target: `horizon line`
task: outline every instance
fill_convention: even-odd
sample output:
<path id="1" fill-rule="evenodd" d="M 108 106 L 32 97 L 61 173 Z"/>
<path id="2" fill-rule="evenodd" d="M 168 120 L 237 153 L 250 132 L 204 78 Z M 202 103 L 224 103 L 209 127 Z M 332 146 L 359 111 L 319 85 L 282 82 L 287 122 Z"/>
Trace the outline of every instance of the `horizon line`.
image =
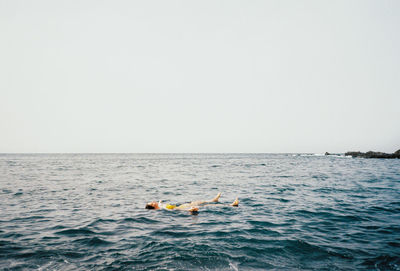
<path id="1" fill-rule="evenodd" d="M 0 152 L 0 155 L 9 154 L 324 154 L 326 153 L 312 152 Z M 330 154 L 344 154 L 344 152 L 330 152 Z"/>

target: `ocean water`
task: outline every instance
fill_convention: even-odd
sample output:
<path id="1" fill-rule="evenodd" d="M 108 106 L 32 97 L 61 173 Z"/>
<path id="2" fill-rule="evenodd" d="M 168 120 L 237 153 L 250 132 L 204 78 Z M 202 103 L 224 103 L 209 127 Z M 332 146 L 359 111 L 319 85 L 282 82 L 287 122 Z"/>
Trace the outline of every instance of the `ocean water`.
<path id="1" fill-rule="evenodd" d="M 279 154 L 0 154 L 0 270 L 240 270 L 400 270 L 400 160 L 357 159 L 334 156 Z M 237 195 L 240 201 L 240 207 L 212 206 L 201 208 L 197 215 L 176 211 L 144 210 L 145 202 L 161 199 L 171 203 L 184 203 L 189 201 L 213 198 L 218 192 L 223 192 L 219 202 L 231 203 Z"/>

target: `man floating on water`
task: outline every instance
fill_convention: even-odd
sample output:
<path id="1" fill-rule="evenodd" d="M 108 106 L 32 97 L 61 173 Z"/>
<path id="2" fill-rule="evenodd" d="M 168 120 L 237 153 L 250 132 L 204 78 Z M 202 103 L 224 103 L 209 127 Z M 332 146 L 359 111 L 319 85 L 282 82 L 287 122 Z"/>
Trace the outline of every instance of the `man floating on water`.
<path id="1" fill-rule="evenodd" d="M 147 209 L 162 210 L 160 209 L 171 210 L 177 210 L 188 211 L 191 213 L 197 213 L 198 211 L 200 206 L 227 206 L 238 207 L 239 205 L 239 201 L 237 197 L 232 204 L 217 204 L 222 193 L 218 193 L 216 197 L 211 200 L 201 200 L 183 204 L 178 206 L 169 204 L 162 203 L 161 199 L 159 202 L 154 201 L 146 204 L 145 208 Z"/>

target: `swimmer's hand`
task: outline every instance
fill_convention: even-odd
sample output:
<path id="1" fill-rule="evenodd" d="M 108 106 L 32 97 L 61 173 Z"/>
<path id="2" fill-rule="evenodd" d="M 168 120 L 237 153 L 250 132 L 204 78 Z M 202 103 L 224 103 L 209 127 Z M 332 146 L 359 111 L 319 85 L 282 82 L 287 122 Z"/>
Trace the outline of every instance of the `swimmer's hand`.
<path id="1" fill-rule="evenodd" d="M 199 208 L 194 206 L 192 207 L 188 210 L 188 211 L 193 214 L 198 213 Z"/>

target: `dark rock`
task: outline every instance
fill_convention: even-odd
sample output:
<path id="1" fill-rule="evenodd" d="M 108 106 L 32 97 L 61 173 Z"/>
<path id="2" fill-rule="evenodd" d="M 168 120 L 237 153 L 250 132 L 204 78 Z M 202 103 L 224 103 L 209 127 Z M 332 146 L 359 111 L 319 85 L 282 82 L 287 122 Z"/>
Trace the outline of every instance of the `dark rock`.
<path id="1" fill-rule="evenodd" d="M 362 153 L 360 152 L 346 152 L 345 155 L 346 156 L 358 157 L 362 156 Z"/>
<path id="2" fill-rule="evenodd" d="M 374 158 L 393 159 L 400 159 L 400 150 L 399 150 L 394 153 L 391 154 L 380 152 L 369 151 L 365 153 L 359 152 L 346 152 L 345 155 L 348 156 L 366 158 Z"/>
<path id="3" fill-rule="evenodd" d="M 325 155 L 327 156 L 331 155 L 329 156 L 341 156 L 344 154 L 337 153 L 333 153 L 325 152 Z"/>

